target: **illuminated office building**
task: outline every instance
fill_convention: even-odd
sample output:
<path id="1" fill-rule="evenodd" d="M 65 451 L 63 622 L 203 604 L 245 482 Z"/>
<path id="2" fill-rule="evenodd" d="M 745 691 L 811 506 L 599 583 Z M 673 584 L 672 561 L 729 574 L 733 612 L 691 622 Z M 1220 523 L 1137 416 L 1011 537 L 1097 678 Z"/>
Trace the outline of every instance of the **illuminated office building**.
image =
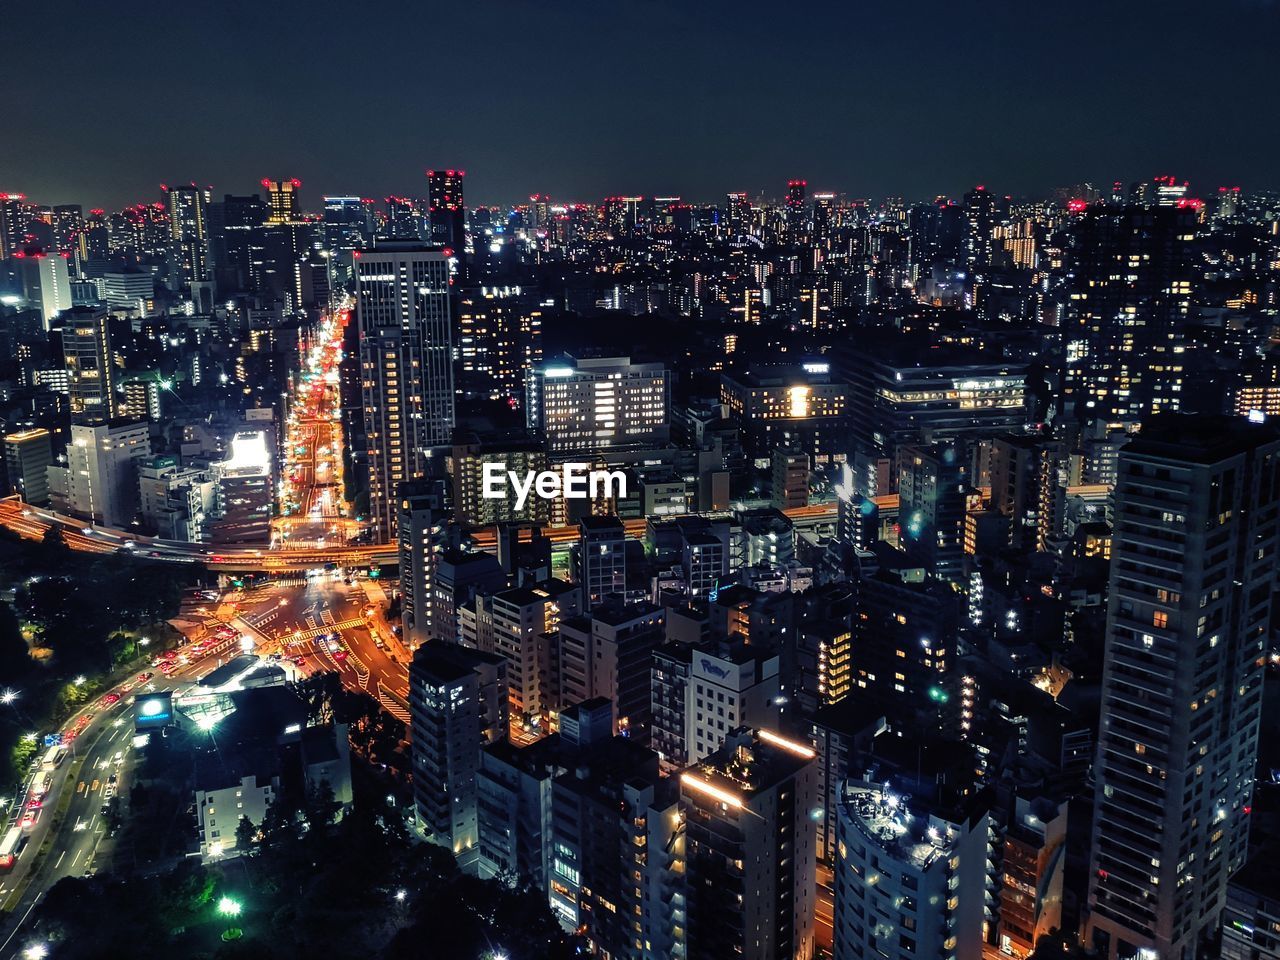
<path id="1" fill-rule="evenodd" d="M 592 358 L 567 356 L 535 367 L 527 381 L 527 417 L 530 428 L 542 431 L 551 454 L 629 447 L 664 446 L 670 435 L 669 414 L 670 378 L 663 363 L 633 363 L 629 357 Z"/>
<path id="2" fill-rule="evenodd" d="M 234 435 L 230 442 L 230 456 L 211 465 L 211 473 L 216 482 L 215 510 L 217 517 L 210 526 L 212 541 L 217 544 L 268 543 L 271 537 L 270 523 L 274 501 L 272 458 L 266 433 L 262 431 L 244 431 Z"/>
<path id="3" fill-rule="evenodd" d="M 47 468 L 54 463 L 49 430 L 35 428 L 7 434 L 4 439 L 5 464 L 7 469 L 8 487 L 6 494 L 11 492 L 19 495 L 25 503 L 40 506 L 47 505 L 49 497 Z"/>
<path id="4" fill-rule="evenodd" d="M 47 473 L 52 509 L 113 528 L 125 528 L 135 518 L 139 505 L 138 464 L 152 454 L 147 423 L 117 421 L 111 423 L 71 424 L 71 441 L 66 447 L 66 466 L 49 466 Z"/>
<path id="5" fill-rule="evenodd" d="M 744 443 L 762 457 L 779 448 L 804 452 L 817 464 L 829 463 L 847 450 L 848 386 L 830 377 L 830 366 L 823 361 L 793 366 L 761 366 L 739 373 L 721 375 L 721 402 L 727 405 L 730 416 L 742 431 Z"/>
<path id="6" fill-rule="evenodd" d="M 267 194 L 268 215 L 266 223 L 270 225 L 279 225 L 297 222 L 301 218 L 296 195 L 302 183 L 297 179 L 262 179 L 262 185 Z"/>
<path id="7" fill-rule="evenodd" d="M 1021 429 L 1027 416 L 1026 365 L 994 358 L 960 347 L 951 347 L 914 337 L 897 337 L 878 343 L 859 344 L 856 349 L 838 350 L 837 362 L 849 379 L 851 433 L 861 448 L 895 460 L 902 444 L 929 443 L 961 437 L 984 437 Z"/>
<path id="8" fill-rule="evenodd" d="M 44 322 L 46 331 L 50 329 L 53 322 L 62 311 L 69 310 L 73 306 L 69 278 L 67 259 L 56 253 L 51 254 L 40 250 L 17 251 L 13 256 L 21 275 L 23 296 L 31 306 L 38 311 Z"/>

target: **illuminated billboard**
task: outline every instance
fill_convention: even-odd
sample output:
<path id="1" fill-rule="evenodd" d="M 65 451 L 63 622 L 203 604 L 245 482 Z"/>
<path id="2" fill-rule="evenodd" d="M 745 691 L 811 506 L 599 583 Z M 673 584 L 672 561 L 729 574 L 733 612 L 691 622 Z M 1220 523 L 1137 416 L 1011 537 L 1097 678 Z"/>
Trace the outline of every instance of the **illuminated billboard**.
<path id="1" fill-rule="evenodd" d="M 135 725 L 138 730 L 163 727 L 170 725 L 174 722 L 172 698 L 172 693 L 165 691 L 137 697 L 135 707 Z"/>

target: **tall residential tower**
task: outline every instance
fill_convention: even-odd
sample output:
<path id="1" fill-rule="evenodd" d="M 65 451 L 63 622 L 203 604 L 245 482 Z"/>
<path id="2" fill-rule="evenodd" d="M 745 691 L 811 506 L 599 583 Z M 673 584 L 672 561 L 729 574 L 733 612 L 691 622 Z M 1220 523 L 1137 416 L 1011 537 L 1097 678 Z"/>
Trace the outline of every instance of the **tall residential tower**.
<path id="1" fill-rule="evenodd" d="M 454 397 L 451 356 L 450 277 L 448 258 L 442 250 L 410 241 L 383 241 L 375 250 L 355 252 L 360 364 L 369 473 L 370 511 L 382 540 L 392 539 L 398 528 L 398 489 L 401 482 L 427 476 L 436 451 L 450 442 L 454 421 Z"/>
<path id="2" fill-rule="evenodd" d="M 1108 958 L 1157 957 L 1161 960 L 1193 960 L 1200 936 L 1217 928 L 1230 875 L 1244 863 L 1256 760 L 1264 665 L 1275 578 L 1280 489 L 1280 431 L 1224 417 L 1164 415 L 1146 423 L 1139 437 L 1121 451 L 1117 484 L 1098 754 L 1087 937 Z"/>

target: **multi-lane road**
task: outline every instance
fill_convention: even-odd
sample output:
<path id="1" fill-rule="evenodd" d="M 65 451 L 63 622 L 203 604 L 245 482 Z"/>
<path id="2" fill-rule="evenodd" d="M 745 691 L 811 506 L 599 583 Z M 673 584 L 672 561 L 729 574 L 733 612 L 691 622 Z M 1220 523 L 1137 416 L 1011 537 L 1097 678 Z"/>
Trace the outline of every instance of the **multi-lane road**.
<path id="1" fill-rule="evenodd" d="M 345 513 L 343 501 L 343 436 L 340 416 L 339 369 L 342 359 L 342 335 L 350 313 L 344 310 L 324 315 L 316 328 L 292 397 L 281 474 L 279 514 L 273 524 L 272 546 L 278 549 L 324 548 L 343 545 L 358 532 L 358 524 Z"/>
<path id="2" fill-rule="evenodd" d="M 21 928 L 43 895 L 61 879 L 109 868 L 113 849 L 112 825 L 102 811 L 111 795 L 127 796 L 135 761 L 133 699 L 140 693 L 167 689 L 179 693 L 222 664 L 227 654 L 194 655 L 167 678 L 159 668 L 149 667 L 99 695 L 68 720 L 62 730 L 64 737 L 76 730 L 60 761 L 51 770 L 43 767 L 38 759 L 23 787 L 21 807 L 28 807 L 35 787 L 49 774 L 49 786 L 40 799 L 40 814 L 12 868 L 0 875 L 0 958 L 13 957 L 22 946 Z M 10 808 L 4 830 L 8 830 L 23 814 Z"/>

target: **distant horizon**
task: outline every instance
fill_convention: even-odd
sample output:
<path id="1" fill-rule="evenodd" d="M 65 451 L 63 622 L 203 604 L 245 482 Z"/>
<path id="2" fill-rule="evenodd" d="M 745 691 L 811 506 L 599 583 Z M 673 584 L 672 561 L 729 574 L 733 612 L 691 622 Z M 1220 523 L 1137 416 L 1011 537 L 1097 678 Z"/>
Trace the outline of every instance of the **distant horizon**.
<path id="1" fill-rule="evenodd" d="M 1022 191 L 1001 190 L 998 182 L 980 181 L 948 191 L 914 195 L 903 192 L 876 192 L 848 190 L 809 182 L 807 200 L 818 194 L 833 193 L 844 202 L 865 201 L 877 206 L 893 198 L 910 205 L 929 203 L 941 197 L 959 201 L 965 193 L 982 186 L 994 195 L 1020 202 L 1050 201 L 1060 191 L 1090 185 L 1104 198 L 1110 195 L 1112 184 L 1120 181 L 1126 190 L 1133 184 L 1152 181 L 1155 176 L 1173 175 L 1179 183 L 1189 183 L 1189 196 L 1209 200 L 1223 187 L 1238 187 L 1242 195 L 1265 195 L 1280 192 L 1280 186 L 1253 188 L 1230 179 L 1198 181 L 1178 174 L 1175 166 L 1167 165 L 1147 176 L 1103 179 L 1084 178 Z M 464 177 L 464 197 L 468 209 L 485 208 L 507 209 L 528 204 L 535 195 L 546 196 L 553 205 L 598 205 L 610 197 L 638 196 L 646 200 L 673 197 L 697 206 L 721 206 L 730 193 L 745 192 L 752 201 L 783 203 L 788 176 L 778 180 L 777 189 L 728 187 L 718 195 L 704 196 L 673 190 L 649 191 L 613 191 L 594 196 L 583 193 L 562 195 L 535 190 L 519 199 L 473 198 L 470 189 L 472 176 Z M 157 181 L 151 194 L 124 201 L 109 202 L 98 199 L 67 199 L 65 190 L 55 195 L 35 194 L 18 183 L 0 182 L 0 195 L 15 193 L 24 195 L 28 203 L 43 207 L 78 203 L 85 211 L 99 207 L 110 213 L 141 204 L 161 202 L 164 196 L 161 184 L 192 186 L 190 181 Z M 309 189 L 307 177 L 298 177 L 302 184 L 298 192 L 299 208 L 306 213 L 322 213 L 324 197 L 359 197 L 372 200 L 380 208 L 393 196 L 425 201 L 427 182 L 424 168 L 420 190 L 358 191 L 336 187 L 323 191 Z M 214 202 L 225 196 L 266 195 L 259 178 L 250 182 L 250 190 L 198 182 L 193 185 L 212 189 Z M 295 176 L 294 170 L 276 176 Z"/>

